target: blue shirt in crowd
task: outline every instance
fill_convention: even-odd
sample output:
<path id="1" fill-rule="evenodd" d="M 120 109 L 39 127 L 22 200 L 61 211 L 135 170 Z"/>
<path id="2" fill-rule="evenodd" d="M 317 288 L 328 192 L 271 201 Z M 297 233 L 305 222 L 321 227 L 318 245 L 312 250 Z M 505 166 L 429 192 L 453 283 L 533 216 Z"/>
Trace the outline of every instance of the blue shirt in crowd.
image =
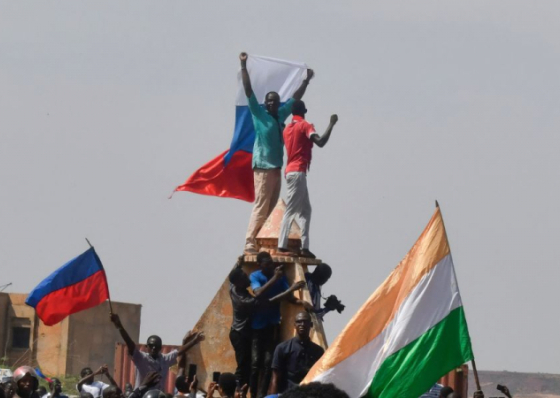
<path id="1" fill-rule="evenodd" d="M 252 323 L 252 329 L 262 329 L 270 325 L 276 325 L 280 323 L 281 318 L 280 309 L 280 303 L 276 303 L 270 306 L 266 306 L 261 308 L 257 307 L 253 316 Z M 260 298 L 265 299 L 271 298 L 289 289 L 289 285 L 285 276 L 282 276 L 279 280 L 264 293 Z M 264 286 L 269 280 L 260 270 L 258 270 L 250 274 L 251 287 L 254 291 Z"/>

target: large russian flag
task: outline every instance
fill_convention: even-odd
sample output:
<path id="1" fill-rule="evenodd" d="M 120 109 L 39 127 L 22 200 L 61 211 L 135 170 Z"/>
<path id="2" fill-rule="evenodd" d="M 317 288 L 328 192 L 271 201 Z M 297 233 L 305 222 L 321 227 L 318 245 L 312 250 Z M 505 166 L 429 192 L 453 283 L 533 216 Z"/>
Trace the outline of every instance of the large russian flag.
<path id="1" fill-rule="evenodd" d="M 46 325 L 51 326 L 61 321 L 69 315 L 98 305 L 110 298 L 106 276 L 102 264 L 93 247 L 82 254 L 66 263 L 41 282 L 30 294 L 26 300 L 26 304 L 35 308 L 37 315 Z"/>
<path id="2" fill-rule="evenodd" d="M 471 343 L 448 241 L 439 206 L 421 236 L 401 262 L 354 316 L 337 338 L 306 376 L 304 383 L 315 381 L 334 384 L 348 393 L 351 398 L 365 397 L 372 398 L 417 398 L 430 388 L 442 376 L 473 358 Z"/>
<path id="3" fill-rule="evenodd" d="M 183 185 L 178 186 L 174 191 L 188 191 L 200 194 L 222 197 L 236 198 L 250 202 L 254 202 L 254 187 L 252 165 L 252 156 L 255 137 L 255 132 L 250 111 L 248 107 L 248 101 L 244 91 L 240 71 L 238 77 L 238 87 L 236 100 L 235 123 L 233 138 L 229 150 L 225 151 L 192 174 Z M 263 105 L 265 96 L 270 91 L 278 92 L 283 103 L 291 98 L 306 76 L 307 65 L 300 63 L 253 55 L 249 55 L 247 62 L 247 69 L 249 73 L 253 90 L 259 103 Z"/>

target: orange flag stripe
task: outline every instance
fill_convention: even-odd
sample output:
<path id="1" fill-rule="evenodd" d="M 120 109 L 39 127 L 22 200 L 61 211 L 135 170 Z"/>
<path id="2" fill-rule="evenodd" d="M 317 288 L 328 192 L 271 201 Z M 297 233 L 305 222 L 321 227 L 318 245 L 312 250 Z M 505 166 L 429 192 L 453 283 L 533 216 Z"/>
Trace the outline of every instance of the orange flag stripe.
<path id="1" fill-rule="evenodd" d="M 320 374 L 325 372 L 352 355 L 379 335 L 394 318 L 401 305 L 421 279 L 445 257 L 450 251 L 439 206 L 427 226 L 412 248 L 384 282 L 371 296 L 368 300 L 354 316 L 332 344 L 318 363 L 314 366 L 306 377 L 306 381 L 312 380 Z"/>

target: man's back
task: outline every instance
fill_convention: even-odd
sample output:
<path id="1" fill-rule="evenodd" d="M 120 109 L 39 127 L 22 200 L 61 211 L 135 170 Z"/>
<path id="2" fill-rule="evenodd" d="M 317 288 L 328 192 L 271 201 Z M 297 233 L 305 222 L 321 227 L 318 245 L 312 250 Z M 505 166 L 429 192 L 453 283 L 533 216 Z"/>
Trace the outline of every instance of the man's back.
<path id="1" fill-rule="evenodd" d="M 316 134 L 314 126 L 301 117 L 296 115 L 294 115 L 292 122 L 286 126 L 283 133 L 285 148 L 286 146 L 287 158 L 287 164 L 285 172 L 286 174 L 290 172 L 307 172 L 311 163 L 313 142 L 310 137 L 314 134 Z"/>

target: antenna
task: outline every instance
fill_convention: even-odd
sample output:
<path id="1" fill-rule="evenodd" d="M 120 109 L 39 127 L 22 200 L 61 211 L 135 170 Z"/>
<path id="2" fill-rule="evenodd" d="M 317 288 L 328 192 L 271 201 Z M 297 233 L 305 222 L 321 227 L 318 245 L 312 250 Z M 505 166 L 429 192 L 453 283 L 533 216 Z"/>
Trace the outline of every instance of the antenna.
<path id="1" fill-rule="evenodd" d="M 12 283 L 7 283 L 9 284 L 0 285 L 0 292 L 4 291 L 6 288 L 12 285 Z"/>

